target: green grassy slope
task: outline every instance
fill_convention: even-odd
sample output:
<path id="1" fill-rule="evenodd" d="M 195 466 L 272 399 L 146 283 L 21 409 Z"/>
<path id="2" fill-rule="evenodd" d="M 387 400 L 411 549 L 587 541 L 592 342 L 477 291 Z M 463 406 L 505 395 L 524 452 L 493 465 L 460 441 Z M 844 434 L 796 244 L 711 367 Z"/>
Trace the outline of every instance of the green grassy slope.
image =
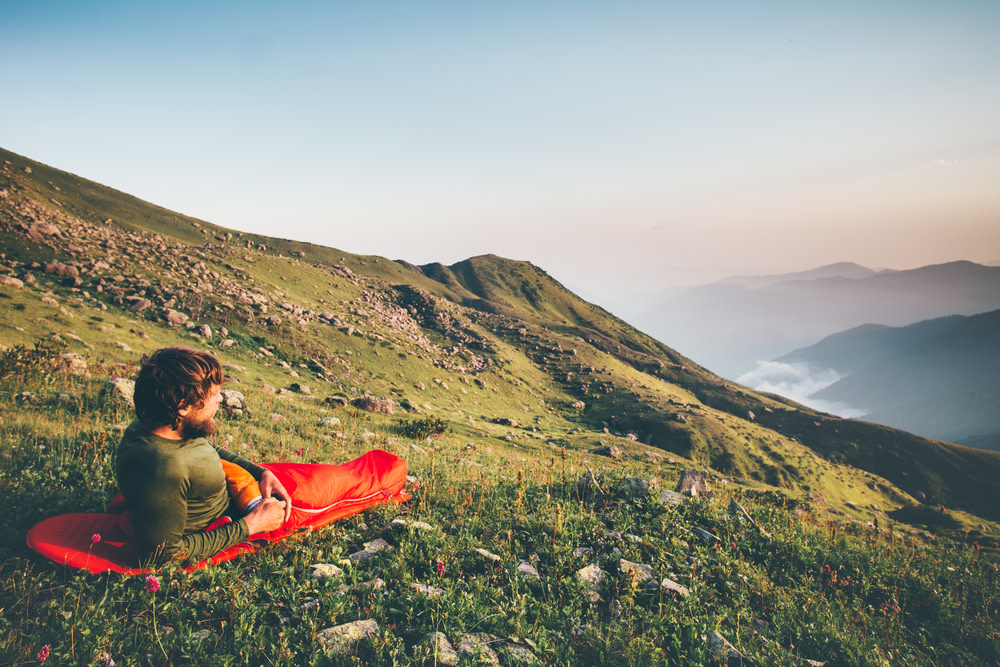
<path id="1" fill-rule="evenodd" d="M 288 385 L 291 371 L 308 377 L 318 393 L 372 394 L 390 397 L 412 413 L 441 415 L 458 423 L 489 424 L 497 419 L 516 420 L 515 436 L 541 441 L 587 445 L 613 440 L 654 449 L 703 465 L 729 477 L 800 494 L 815 493 L 889 510 L 917 500 L 954 507 L 994 521 L 1000 517 L 993 499 L 1000 466 L 999 456 L 939 443 L 861 422 L 841 420 L 726 382 L 595 305 L 582 301 L 534 265 L 486 255 L 451 265 L 415 266 L 303 243 L 239 233 L 174 214 L 121 193 L 4 152 L 1 230 L 9 275 L 35 274 L 39 279 L 2 305 L 32 302 L 31 293 L 51 292 L 61 308 L 106 309 L 132 317 L 139 328 L 164 329 L 167 310 L 178 311 L 195 323 L 228 330 L 229 348 L 186 330 L 190 338 L 236 360 L 263 362 Z M 4 343 L 28 343 L 51 328 L 6 325 Z M 54 259 L 78 266 L 80 276 L 72 280 L 44 273 L 44 265 Z M 58 236 L 38 233 L 38 223 L 56 225 Z M 132 310 L 140 299 L 150 302 L 147 308 Z M 850 486 L 836 480 L 855 479 Z"/>

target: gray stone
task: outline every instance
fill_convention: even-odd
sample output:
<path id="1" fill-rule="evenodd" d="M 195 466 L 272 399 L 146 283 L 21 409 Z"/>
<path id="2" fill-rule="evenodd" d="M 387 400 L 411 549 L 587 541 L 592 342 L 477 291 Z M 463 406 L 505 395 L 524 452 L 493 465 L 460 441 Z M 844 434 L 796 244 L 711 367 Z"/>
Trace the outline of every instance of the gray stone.
<path id="1" fill-rule="evenodd" d="M 355 563 L 363 562 L 375 557 L 379 553 L 393 547 L 387 542 L 381 538 L 377 538 L 369 542 L 364 543 L 363 550 L 350 554 L 349 558 Z"/>
<path id="2" fill-rule="evenodd" d="M 689 596 L 690 592 L 686 587 L 675 582 L 668 578 L 664 578 L 661 582 L 660 587 L 663 592 L 685 598 Z"/>
<path id="3" fill-rule="evenodd" d="M 528 561 L 523 560 L 517 565 L 517 570 L 522 577 L 540 582 L 540 576 L 537 571 Z"/>
<path id="4" fill-rule="evenodd" d="M 432 656 L 436 659 L 436 665 L 443 667 L 453 667 L 458 665 L 460 661 L 460 657 L 444 633 L 438 632 L 426 634 L 418 644 L 418 650 L 421 654 Z"/>
<path id="5" fill-rule="evenodd" d="M 721 633 L 716 630 L 711 632 L 708 637 L 708 641 L 709 647 L 715 658 L 724 664 L 749 664 L 742 655 Z"/>
<path id="6" fill-rule="evenodd" d="M 336 626 L 319 631 L 316 636 L 317 641 L 321 647 L 335 654 L 342 655 L 348 654 L 356 643 L 378 631 L 378 623 L 372 619 L 364 619 Z"/>
<path id="7" fill-rule="evenodd" d="M 711 498 L 713 494 L 711 489 L 706 480 L 704 475 L 701 471 L 693 470 L 687 470 L 683 472 L 676 490 L 679 494 L 703 498 Z"/>
<path id="8" fill-rule="evenodd" d="M 492 667 L 499 667 L 500 663 L 499 656 L 491 645 L 496 645 L 500 640 L 495 636 L 485 633 L 470 633 L 463 636 L 460 641 L 459 652 L 472 660 L 472 664 L 479 665 L 484 665 Z"/>
<path id="9" fill-rule="evenodd" d="M 596 602 L 600 600 L 600 593 L 606 578 L 604 573 L 596 563 L 587 566 L 577 571 L 576 575 L 579 580 L 587 590 L 587 595 L 591 602 Z"/>
<path id="10" fill-rule="evenodd" d="M 337 577 L 342 576 L 343 570 L 335 565 L 327 563 L 318 563 L 309 566 L 309 574 L 310 578 L 320 578 Z"/>
<path id="11" fill-rule="evenodd" d="M 654 575 L 653 568 L 649 565 L 636 563 L 623 559 L 619 559 L 619 570 L 623 575 L 634 579 L 637 585 L 641 586 L 653 581 Z"/>
<path id="12" fill-rule="evenodd" d="M 663 490 L 659 496 L 659 501 L 666 505 L 677 506 L 682 504 L 686 500 L 686 496 L 671 490 Z"/>

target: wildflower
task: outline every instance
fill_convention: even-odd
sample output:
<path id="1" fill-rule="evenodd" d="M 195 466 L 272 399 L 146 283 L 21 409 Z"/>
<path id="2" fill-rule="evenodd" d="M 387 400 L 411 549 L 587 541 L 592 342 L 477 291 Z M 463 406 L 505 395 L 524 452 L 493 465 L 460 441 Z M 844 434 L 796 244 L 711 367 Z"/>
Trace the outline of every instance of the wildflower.
<path id="1" fill-rule="evenodd" d="M 436 561 L 436 565 L 437 571 L 439 576 L 443 576 L 445 568 L 444 563 L 441 559 Z"/>
<path id="2" fill-rule="evenodd" d="M 157 592 L 160 588 L 160 582 L 158 578 L 154 575 L 148 575 L 145 580 L 145 584 L 144 589 L 148 592 L 153 593 Z"/>
<path id="3" fill-rule="evenodd" d="M 39 662 L 39 664 L 44 665 L 45 661 L 46 661 L 50 654 L 50 645 L 46 644 L 39 650 L 36 657 Z"/>
<path id="4" fill-rule="evenodd" d="M 100 533 L 94 533 L 91 537 L 91 543 L 94 544 L 101 542 L 101 537 Z"/>

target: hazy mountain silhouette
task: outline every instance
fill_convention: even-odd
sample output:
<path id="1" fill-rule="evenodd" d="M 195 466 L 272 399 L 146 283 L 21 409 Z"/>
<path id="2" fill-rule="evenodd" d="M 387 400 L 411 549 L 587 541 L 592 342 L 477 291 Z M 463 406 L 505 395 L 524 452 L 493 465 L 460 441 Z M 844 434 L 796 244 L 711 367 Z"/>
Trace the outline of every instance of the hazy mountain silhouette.
<path id="1" fill-rule="evenodd" d="M 1000 310 L 973 316 L 953 316 L 926 321 L 900 328 L 867 325 L 830 336 L 813 346 L 790 353 L 776 360 L 785 363 L 806 363 L 813 367 L 832 369 L 844 377 L 812 395 L 821 400 L 840 402 L 866 409 L 865 419 L 917 433 L 928 437 L 995 449 L 1000 445 L 1000 343 Z"/>
<path id="2" fill-rule="evenodd" d="M 725 377 L 735 378 L 753 369 L 757 361 L 776 358 L 788 351 L 812 345 L 830 334 L 869 323 L 896 326 L 955 314 L 971 315 L 1000 308 L 1000 267 L 983 266 L 966 260 L 902 271 L 875 271 L 847 262 L 805 272 L 775 276 L 739 277 L 693 288 L 635 317 L 636 325 L 659 339 L 668 340 L 681 353 Z"/>

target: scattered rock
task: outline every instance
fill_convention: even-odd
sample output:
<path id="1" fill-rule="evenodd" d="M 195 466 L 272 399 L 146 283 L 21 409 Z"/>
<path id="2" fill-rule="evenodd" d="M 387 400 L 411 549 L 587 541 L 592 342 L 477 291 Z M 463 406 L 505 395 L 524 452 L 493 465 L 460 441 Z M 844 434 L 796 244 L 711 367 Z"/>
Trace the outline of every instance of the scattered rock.
<path id="1" fill-rule="evenodd" d="M 571 407 L 578 410 L 584 410 L 586 406 L 586 404 L 582 401 L 577 401 L 573 403 L 572 402 Z"/>
<path id="2" fill-rule="evenodd" d="M 324 426 L 331 428 L 336 428 L 341 426 L 341 420 L 336 417 L 327 417 L 319 420 L 319 425 Z"/>
<path id="3" fill-rule="evenodd" d="M 704 475 L 701 471 L 693 470 L 686 470 L 682 474 L 676 490 L 679 494 L 695 497 L 699 497 L 708 499 L 712 497 L 713 493 L 706 480 Z"/>
<path id="4" fill-rule="evenodd" d="M 293 392 L 306 395 L 310 395 L 312 393 L 311 388 L 307 385 L 299 383 L 293 383 L 289 385 L 289 389 Z"/>
<path id="5" fill-rule="evenodd" d="M 491 667 L 500 667 L 500 661 L 498 655 L 491 645 L 499 642 L 498 638 L 492 635 L 485 633 L 471 633 L 463 636 L 460 641 L 459 652 L 471 659 L 473 664 L 478 665 L 485 665 Z"/>
<path id="6" fill-rule="evenodd" d="M 24 284 L 22 280 L 10 276 L 4 275 L 0 275 L 0 286 L 11 287 L 15 289 L 22 289 Z"/>
<path id="7" fill-rule="evenodd" d="M 184 313 L 169 308 L 163 315 L 164 318 L 170 326 L 182 326 L 188 323 L 189 317 Z"/>
<path id="8" fill-rule="evenodd" d="M 653 477 L 643 479 L 630 477 L 622 480 L 617 487 L 617 495 L 624 497 L 646 497 L 659 488 L 659 480 Z"/>
<path id="9" fill-rule="evenodd" d="M 420 594 L 433 598 L 438 598 L 442 596 L 444 592 L 443 589 L 429 585 L 418 583 L 410 583 L 409 586 Z"/>
<path id="10" fill-rule="evenodd" d="M 325 629 L 317 633 L 316 638 L 321 647 L 335 654 L 342 655 L 347 654 L 356 643 L 378 631 L 378 623 L 372 619 L 365 619 L 352 622 Z"/>
<path id="11" fill-rule="evenodd" d="M 536 569 L 527 561 L 523 560 L 517 565 L 517 570 L 522 577 L 536 581 L 540 581 L 540 576 Z"/>
<path id="12" fill-rule="evenodd" d="M 649 565 L 636 563 L 623 559 L 619 559 L 619 570 L 622 574 L 635 580 L 637 586 L 645 586 L 651 583 L 655 588 L 653 568 Z"/>
<path id="13" fill-rule="evenodd" d="M 64 353 L 59 355 L 60 363 L 61 367 L 67 372 L 73 375 L 83 375 L 87 373 L 87 363 L 86 358 L 79 354 L 75 353 Z"/>
<path id="14" fill-rule="evenodd" d="M 134 396 L 135 384 L 133 380 L 122 378 L 113 378 L 106 383 L 101 391 L 101 395 L 107 395 L 108 393 L 121 398 L 128 402 L 130 406 L 134 404 Z"/>
<path id="15" fill-rule="evenodd" d="M 195 329 L 195 333 L 202 337 L 206 339 L 211 339 L 213 334 L 211 328 L 206 324 L 199 324 Z"/>
<path id="16" fill-rule="evenodd" d="M 660 588 L 663 592 L 685 598 L 689 596 L 690 594 L 689 590 L 685 587 L 675 582 L 668 578 L 664 578 L 660 584 Z"/>
<path id="17" fill-rule="evenodd" d="M 708 641 L 709 647 L 716 659 L 724 664 L 731 665 L 747 665 L 752 663 L 744 659 L 743 655 L 720 633 L 716 630 L 711 632 L 708 637 Z"/>
<path id="18" fill-rule="evenodd" d="M 660 502 L 667 505 L 676 506 L 681 505 L 688 498 L 685 496 L 672 490 L 664 490 L 660 493 L 659 500 Z"/>
<path id="19" fill-rule="evenodd" d="M 417 648 L 420 654 L 436 657 L 436 665 L 443 667 L 456 667 L 459 663 L 460 657 L 444 633 L 438 632 L 426 634 L 418 643 Z"/>
<path id="20" fill-rule="evenodd" d="M 364 562 L 376 556 L 382 551 L 393 548 L 390 544 L 381 538 L 377 538 L 369 542 L 364 543 L 362 550 L 349 555 L 350 560 L 356 563 Z"/>
<path id="21" fill-rule="evenodd" d="M 596 602 L 600 600 L 600 593 L 603 587 L 606 577 L 604 573 L 596 563 L 587 566 L 577 571 L 576 575 L 579 580 L 587 590 L 587 596 L 591 602 Z"/>
<path id="22" fill-rule="evenodd" d="M 366 395 L 355 399 L 351 402 L 354 407 L 365 410 L 390 415 L 394 414 L 395 407 L 395 403 L 390 399 L 382 397 L 377 397 Z"/>
<path id="23" fill-rule="evenodd" d="M 320 578 L 337 577 L 342 576 L 343 570 L 336 565 L 325 563 L 318 563 L 310 566 L 309 578 Z"/>
<path id="24" fill-rule="evenodd" d="M 601 446 L 591 450 L 587 453 L 604 456 L 614 459 L 619 459 L 624 456 L 624 451 L 617 447 L 618 446 Z"/>
<path id="25" fill-rule="evenodd" d="M 249 412 L 245 397 L 240 391 L 225 389 L 220 392 L 222 396 L 222 407 L 230 414 L 236 416 L 241 415 L 245 412 Z"/>

